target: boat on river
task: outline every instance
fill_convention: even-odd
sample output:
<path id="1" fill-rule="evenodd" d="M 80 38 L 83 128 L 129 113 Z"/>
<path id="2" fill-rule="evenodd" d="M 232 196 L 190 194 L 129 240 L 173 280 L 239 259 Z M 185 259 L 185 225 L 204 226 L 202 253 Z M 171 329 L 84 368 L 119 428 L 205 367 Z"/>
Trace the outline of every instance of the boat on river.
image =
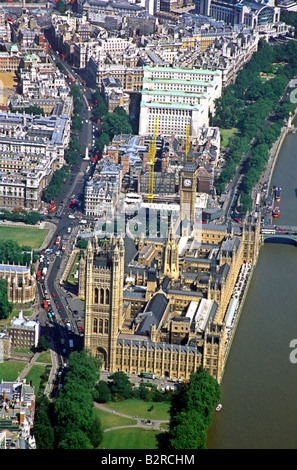
<path id="1" fill-rule="evenodd" d="M 279 217 L 280 215 L 280 211 L 279 207 L 275 207 L 272 212 L 272 216 L 275 218 Z"/>
<path id="2" fill-rule="evenodd" d="M 281 193 L 281 189 L 280 187 L 276 187 L 275 190 L 275 198 L 276 202 L 279 202 L 280 201 Z"/>
<path id="3" fill-rule="evenodd" d="M 222 404 L 218 404 L 216 408 L 216 411 L 220 411 L 222 408 Z"/>

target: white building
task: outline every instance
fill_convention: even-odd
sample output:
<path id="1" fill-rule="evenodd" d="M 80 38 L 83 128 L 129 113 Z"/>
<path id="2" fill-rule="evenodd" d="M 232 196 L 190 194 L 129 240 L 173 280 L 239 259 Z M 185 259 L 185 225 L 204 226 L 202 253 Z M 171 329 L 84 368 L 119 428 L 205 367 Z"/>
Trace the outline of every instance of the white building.
<path id="1" fill-rule="evenodd" d="M 189 124 L 190 136 L 194 137 L 198 135 L 199 128 L 209 125 L 209 114 L 214 112 L 214 100 L 221 96 L 222 86 L 222 71 L 197 69 L 185 69 L 166 67 L 144 67 L 144 71 L 142 95 L 140 110 L 139 135 L 152 135 L 154 129 L 155 119 L 158 116 L 158 132 L 166 137 L 173 135 L 178 138 L 186 136 L 186 132 L 187 124 Z"/>
<path id="2" fill-rule="evenodd" d="M 23 317 L 22 310 L 17 319 L 13 320 L 9 328 L 9 335 L 11 339 L 12 347 L 27 348 L 37 347 L 39 341 L 40 333 L 40 323 L 32 320 L 28 320 Z"/>

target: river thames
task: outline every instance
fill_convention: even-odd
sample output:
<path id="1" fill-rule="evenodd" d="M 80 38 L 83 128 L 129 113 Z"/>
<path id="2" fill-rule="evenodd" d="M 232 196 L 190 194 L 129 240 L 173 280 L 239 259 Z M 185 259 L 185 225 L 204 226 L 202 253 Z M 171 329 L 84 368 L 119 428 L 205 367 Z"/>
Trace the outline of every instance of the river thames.
<path id="1" fill-rule="evenodd" d="M 208 434 L 207 449 L 297 449 L 297 364 L 290 363 L 290 342 L 297 337 L 297 246 L 285 244 L 265 243 L 261 248 L 257 266 L 253 275 L 234 338 L 221 385 L 223 410 L 215 413 L 214 420 Z M 280 151 L 274 170 L 271 185 L 281 186 L 282 191 L 280 205 L 281 214 L 275 225 L 297 225 L 297 133 L 287 136 Z"/>

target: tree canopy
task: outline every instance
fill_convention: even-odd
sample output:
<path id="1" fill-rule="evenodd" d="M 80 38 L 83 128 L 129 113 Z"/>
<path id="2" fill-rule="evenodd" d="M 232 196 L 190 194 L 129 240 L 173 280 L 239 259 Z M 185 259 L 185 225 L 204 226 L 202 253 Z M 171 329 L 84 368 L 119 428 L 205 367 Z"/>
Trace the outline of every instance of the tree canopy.
<path id="1" fill-rule="evenodd" d="M 27 247 L 22 247 L 16 242 L 12 240 L 0 240 L 0 262 L 7 264 L 13 264 L 17 265 L 19 264 L 25 266 L 29 266 L 31 262 L 31 256 L 32 252 L 31 248 Z M 33 251 L 33 262 L 38 259 L 38 255 Z"/>
<path id="2" fill-rule="evenodd" d="M 108 113 L 103 117 L 102 122 L 102 128 L 103 132 L 107 134 L 111 140 L 115 135 L 120 134 L 128 134 L 132 133 L 132 128 L 129 122 L 129 117 L 126 112 L 122 107 L 116 107 L 113 113 Z"/>
<path id="3" fill-rule="evenodd" d="M 65 384 L 61 390 L 55 402 L 56 431 L 57 447 L 67 449 L 88 449 L 93 448 L 91 437 L 94 429 L 93 402 L 93 391 L 96 383 L 99 377 L 100 365 L 100 361 L 92 356 L 87 350 L 71 353 L 68 364 L 68 370 L 65 379 Z"/>
<path id="4" fill-rule="evenodd" d="M 238 129 L 238 134 L 229 141 L 225 165 L 218 179 L 216 189 L 219 194 L 224 191 L 226 185 L 233 177 L 240 162 L 245 155 L 252 155 L 245 167 L 245 177 L 241 188 L 242 192 L 239 212 L 245 213 L 251 209 L 252 203 L 250 192 L 257 182 L 266 165 L 271 147 L 280 134 L 280 130 L 284 124 L 284 119 L 288 118 L 290 112 L 294 112 L 295 104 L 290 102 L 289 98 L 280 100 L 290 79 L 297 74 L 297 44 L 292 41 L 288 43 L 274 46 L 269 45 L 264 41 L 260 41 L 258 50 L 251 59 L 238 73 L 235 83 L 226 87 L 224 93 L 215 103 L 216 111 L 212 124 L 228 129 L 234 127 Z"/>
<path id="5" fill-rule="evenodd" d="M 13 304 L 9 302 L 8 297 L 8 285 L 7 280 L 2 278 L 1 280 L 0 278 L 0 319 L 4 319 L 8 318 L 8 317 L 12 311 L 13 307 Z"/>
<path id="6" fill-rule="evenodd" d="M 70 354 L 64 385 L 60 390 L 58 396 L 50 406 L 47 397 L 40 397 L 37 406 L 36 414 L 37 418 L 34 423 L 33 432 L 35 436 L 37 444 L 37 448 L 74 449 L 91 449 L 99 446 L 102 439 L 102 430 L 100 420 L 94 416 L 93 405 L 93 395 L 95 385 L 99 377 L 100 367 L 101 363 L 99 359 L 93 357 L 89 351 L 84 349 L 81 351 L 75 351 Z"/>
<path id="7" fill-rule="evenodd" d="M 212 421 L 212 415 L 221 396 L 220 386 L 216 380 L 207 371 L 200 367 L 196 373 L 191 375 L 189 382 L 178 387 L 172 398 L 171 404 L 170 415 L 169 444 L 171 449 L 193 449 L 199 448 L 201 449 L 206 447 L 206 432 Z"/>

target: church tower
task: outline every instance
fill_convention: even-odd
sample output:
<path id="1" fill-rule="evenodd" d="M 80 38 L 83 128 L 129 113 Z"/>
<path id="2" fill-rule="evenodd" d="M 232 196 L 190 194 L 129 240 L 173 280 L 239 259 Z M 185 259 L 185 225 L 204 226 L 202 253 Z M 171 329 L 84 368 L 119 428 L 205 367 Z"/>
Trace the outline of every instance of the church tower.
<path id="1" fill-rule="evenodd" d="M 91 351 L 93 355 L 99 356 L 102 361 L 102 369 L 113 371 L 116 363 L 116 348 L 117 338 L 122 325 L 123 292 L 124 270 L 124 243 L 122 238 L 118 237 L 114 237 L 110 239 L 105 239 L 99 246 L 97 237 L 95 235 L 89 242 L 87 248 L 85 270 L 85 347 Z"/>

